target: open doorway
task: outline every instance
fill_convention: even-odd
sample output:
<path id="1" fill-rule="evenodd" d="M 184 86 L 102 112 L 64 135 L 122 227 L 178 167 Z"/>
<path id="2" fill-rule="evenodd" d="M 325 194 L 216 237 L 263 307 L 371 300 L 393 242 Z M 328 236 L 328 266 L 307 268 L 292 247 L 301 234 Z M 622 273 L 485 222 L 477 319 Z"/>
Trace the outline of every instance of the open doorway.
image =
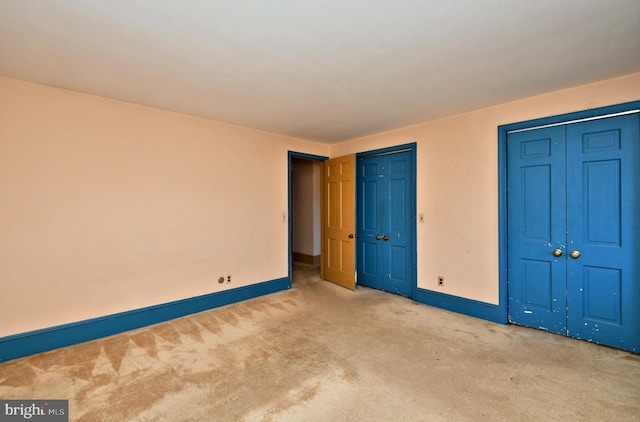
<path id="1" fill-rule="evenodd" d="M 293 280 L 292 273 L 294 265 L 298 267 L 304 267 L 320 274 L 321 248 L 321 191 L 322 163 L 328 157 L 317 156 L 289 151 L 289 160 L 288 164 L 289 184 L 288 188 L 289 198 L 289 279 Z"/>

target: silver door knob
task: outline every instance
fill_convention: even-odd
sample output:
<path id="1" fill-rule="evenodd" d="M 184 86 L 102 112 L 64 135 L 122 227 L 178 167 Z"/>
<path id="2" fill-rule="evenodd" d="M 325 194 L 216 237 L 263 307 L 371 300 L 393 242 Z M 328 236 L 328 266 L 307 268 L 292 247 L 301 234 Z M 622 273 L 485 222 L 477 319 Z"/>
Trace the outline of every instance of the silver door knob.
<path id="1" fill-rule="evenodd" d="M 563 252 L 561 249 L 554 249 L 552 253 L 553 253 L 554 256 L 558 257 L 562 256 Z"/>
<path id="2" fill-rule="evenodd" d="M 570 256 L 575 259 L 579 258 L 581 255 L 581 253 L 579 251 L 575 250 L 573 251 L 571 251 Z"/>
<path id="3" fill-rule="evenodd" d="M 380 235 L 376 235 L 375 239 L 378 240 L 382 239 L 381 238 L 381 236 Z"/>
<path id="4" fill-rule="evenodd" d="M 384 241 L 388 241 L 390 239 L 388 235 L 387 237 L 386 234 L 383 238 Z"/>

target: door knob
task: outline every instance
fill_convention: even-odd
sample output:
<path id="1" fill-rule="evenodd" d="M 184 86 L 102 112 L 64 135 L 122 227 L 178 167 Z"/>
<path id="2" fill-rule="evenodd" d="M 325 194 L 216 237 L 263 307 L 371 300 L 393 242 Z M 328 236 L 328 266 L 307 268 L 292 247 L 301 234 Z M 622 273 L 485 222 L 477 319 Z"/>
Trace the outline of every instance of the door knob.
<path id="1" fill-rule="evenodd" d="M 554 249 L 552 253 L 553 253 L 554 256 L 558 257 L 562 256 L 563 252 L 561 249 Z"/>
<path id="2" fill-rule="evenodd" d="M 384 236 L 383 239 L 384 241 L 388 241 L 390 239 L 389 236 Z"/>
<path id="3" fill-rule="evenodd" d="M 570 256 L 575 259 L 579 258 L 581 255 L 581 253 L 579 251 L 575 250 L 570 253 Z"/>
<path id="4" fill-rule="evenodd" d="M 353 239 L 354 238 L 354 234 L 350 234 L 349 233 L 348 238 Z"/>
<path id="5" fill-rule="evenodd" d="M 380 235 L 376 235 L 375 239 L 378 240 L 382 239 L 381 238 L 381 236 Z"/>

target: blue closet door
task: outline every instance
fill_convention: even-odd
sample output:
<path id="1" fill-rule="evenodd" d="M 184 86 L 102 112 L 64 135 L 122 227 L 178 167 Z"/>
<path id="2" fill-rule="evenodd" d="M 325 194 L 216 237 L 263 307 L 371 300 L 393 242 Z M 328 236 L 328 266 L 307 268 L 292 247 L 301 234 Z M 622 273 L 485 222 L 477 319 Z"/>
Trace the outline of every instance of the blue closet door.
<path id="1" fill-rule="evenodd" d="M 514 133 L 508 136 L 508 204 L 509 320 L 514 323 L 562 334 L 566 334 L 566 266 L 564 256 L 554 256 L 554 251 L 564 253 L 566 242 L 566 190 L 565 127 L 554 127 Z"/>
<path id="2" fill-rule="evenodd" d="M 567 265 L 567 289 L 568 335 L 574 337 L 633 351 L 640 352 L 640 227 L 638 223 L 640 208 L 640 118 L 637 114 L 567 125 L 567 191 L 568 239 L 566 259 Z"/>
<path id="3" fill-rule="evenodd" d="M 385 204 L 385 184 L 378 180 L 385 177 L 384 160 L 379 157 L 358 159 L 358 168 L 357 215 L 356 221 L 358 238 L 357 245 L 357 262 L 358 284 L 378 289 L 384 290 L 386 274 L 388 274 L 388 265 L 385 261 L 384 244 L 382 240 L 382 236 L 386 209 Z"/>
<path id="4" fill-rule="evenodd" d="M 367 286 L 406 296 L 412 296 L 413 291 L 412 236 L 412 220 L 414 213 L 411 208 L 411 183 L 412 154 L 408 152 L 399 152 L 384 155 L 360 158 L 358 165 L 359 184 L 358 189 L 358 267 L 358 283 Z"/>
<path id="5" fill-rule="evenodd" d="M 636 352 L 640 351 L 640 230 L 638 223 L 640 204 L 640 117 L 634 114 L 508 134 L 508 260 L 509 320 L 514 323 L 541 329 Z"/>

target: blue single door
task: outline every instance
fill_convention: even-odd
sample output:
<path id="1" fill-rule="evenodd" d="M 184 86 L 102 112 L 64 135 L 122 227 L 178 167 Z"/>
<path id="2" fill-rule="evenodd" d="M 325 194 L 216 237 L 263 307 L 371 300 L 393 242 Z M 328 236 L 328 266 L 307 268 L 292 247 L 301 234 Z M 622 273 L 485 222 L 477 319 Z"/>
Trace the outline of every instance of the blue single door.
<path id="1" fill-rule="evenodd" d="M 400 152 L 370 157 L 361 157 L 358 162 L 358 186 L 357 219 L 358 249 L 357 254 L 358 284 L 398 294 L 411 297 L 413 292 L 412 223 L 414 216 L 412 209 L 411 169 L 413 165 L 411 152 Z"/>
<path id="2" fill-rule="evenodd" d="M 640 120 L 638 114 L 634 114 L 508 134 L 508 202 L 509 318 L 512 322 L 636 352 L 640 351 L 640 228 L 637 223 L 640 206 Z"/>

